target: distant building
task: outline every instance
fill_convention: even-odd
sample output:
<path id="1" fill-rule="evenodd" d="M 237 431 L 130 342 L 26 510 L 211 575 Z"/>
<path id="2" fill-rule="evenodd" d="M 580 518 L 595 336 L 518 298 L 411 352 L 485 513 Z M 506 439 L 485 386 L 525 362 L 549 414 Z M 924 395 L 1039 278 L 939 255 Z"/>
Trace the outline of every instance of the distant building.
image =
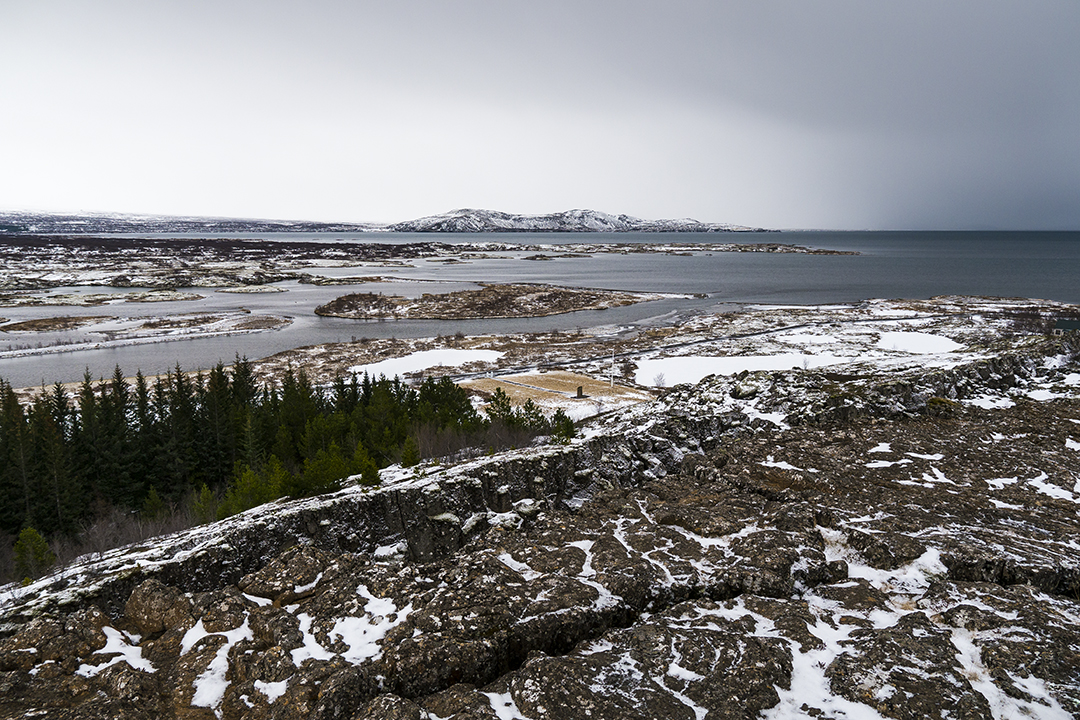
<path id="1" fill-rule="evenodd" d="M 1080 320 L 1068 320 L 1058 319 L 1053 329 L 1053 335 L 1058 336 L 1068 333 L 1076 332 L 1080 331 Z"/>

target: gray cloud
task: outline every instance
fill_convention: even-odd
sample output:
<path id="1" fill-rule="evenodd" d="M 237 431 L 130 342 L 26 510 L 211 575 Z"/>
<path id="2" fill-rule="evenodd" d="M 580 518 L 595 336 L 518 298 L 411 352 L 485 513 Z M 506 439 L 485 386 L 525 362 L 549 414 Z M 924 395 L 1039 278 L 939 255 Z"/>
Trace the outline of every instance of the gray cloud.
<path id="1" fill-rule="evenodd" d="M 876 3 L 851 0 L 723 2 L 493 2 L 203 1 L 167 2 L 11 0 L 0 8 L 9 41 L 0 47 L 0 91 L 12 108 L 0 117 L 0 204 L 19 206 L 391 220 L 467 205 L 537 212 L 584 206 L 654 217 L 675 216 L 789 227 L 1080 227 L 1080 10 L 1075 2 L 984 3 L 975 1 Z"/>

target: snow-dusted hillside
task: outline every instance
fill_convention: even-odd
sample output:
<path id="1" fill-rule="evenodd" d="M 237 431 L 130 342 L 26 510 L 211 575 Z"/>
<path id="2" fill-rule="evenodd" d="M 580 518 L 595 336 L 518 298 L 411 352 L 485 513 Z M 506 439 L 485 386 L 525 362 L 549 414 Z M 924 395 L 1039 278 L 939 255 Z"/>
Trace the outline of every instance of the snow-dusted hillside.
<path id="1" fill-rule="evenodd" d="M 0 233 L 54 234 L 179 233 L 316 232 L 360 232 L 385 229 L 384 226 L 368 223 L 327 223 L 323 222 L 184 216 L 168 216 L 110 213 L 54 213 L 13 211 L 0 213 Z"/>
<path id="2" fill-rule="evenodd" d="M 466 232 L 470 233 L 487 232 L 705 232 L 762 231 L 762 229 L 728 224 L 710 224 L 691 219 L 661 220 L 645 220 L 623 214 L 615 215 L 592 210 L 579 209 L 541 215 L 516 214 L 480 209 L 458 209 L 447 213 L 429 216 L 392 225 L 389 229 L 401 232 Z"/>

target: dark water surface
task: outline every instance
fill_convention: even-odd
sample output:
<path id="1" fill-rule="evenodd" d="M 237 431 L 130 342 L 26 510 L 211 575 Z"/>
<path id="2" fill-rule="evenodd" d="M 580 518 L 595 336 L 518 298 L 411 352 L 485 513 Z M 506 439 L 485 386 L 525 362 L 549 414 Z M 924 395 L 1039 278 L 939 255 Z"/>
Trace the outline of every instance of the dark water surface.
<path id="1" fill-rule="evenodd" d="M 1080 304 L 1080 233 L 974 232 L 804 232 L 757 234 L 499 234 L 467 235 L 374 233 L 344 236 L 273 235 L 265 240 L 333 242 L 339 238 L 365 242 L 462 242 L 493 241 L 513 243 L 674 243 L 776 242 L 861 253 L 853 256 L 761 253 L 697 253 L 690 257 L 665 254 L 597 254 L 590 257 L 528 261 L 523 253 L 496 253 L 494 258 L 450 265 L 417 261 L 414 268 L 325 269 L 327 275 L 375 274 L 465 283 L 469 285 L 385 285 L 319 287 L 288 282 L 279 284 L 287 293 L 240 295 L 195 289 L 206 298 L 193 302 L 113 305 L 93 308 L 0 308 L 0 315 L 15 320 L 62 315 L 160 315 L 245 309 L 291 317 L 292 325 L 281 330 L 246 335 L 77 351 L 18 358 L 0 358 L 0 376 L 17 387 L 80 379 L 87 367 L 94 377 L 109 376 L 117 363 L 129 374 L 140 368 L 148 375 L 163 372 L 178 364 L 185 369 L 208 368 L 220 360 L 228 363 L 237 354 L 254 359 L 295 347 L 362 337 L 422 337 L 453 334 L 515 333 L 610 326 L 623 330 L 642 325 L 671 323 L 693 312 L 747 303 L 814 304 L 855 302 L 871 298 L 924 298 L 945 294 L 1039 298 Z M 704 294 L 705 298 L 666 300 L 623 308 L 521 320 L 369 322 L 317 317 L 313 308 L 347 292 L 434 292 L 470 287 L 477 282 L 532 282 L 626 290 Z M 19 343 L 64 340 L 64 334 L 0 336 L 0 351 Z"/>

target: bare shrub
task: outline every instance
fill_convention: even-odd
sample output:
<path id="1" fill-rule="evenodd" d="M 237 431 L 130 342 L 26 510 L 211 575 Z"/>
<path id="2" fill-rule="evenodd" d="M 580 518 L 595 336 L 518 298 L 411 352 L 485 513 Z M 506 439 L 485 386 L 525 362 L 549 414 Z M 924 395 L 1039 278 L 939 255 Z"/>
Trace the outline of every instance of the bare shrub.
<path id="1" fill-rule="evenodd" d="M 16 538 L 6 533 L 0 533 L 0 582 L 7 582 L 15 579 L 15 566 L 14 545 Z"/>
<path id="2" fill-rule="evenodd" d="M 451 458 L 458 460 L 474 457 L 490 450 L 495 451 L 510 448 L 527 446 L 540 434 L 538 431 L 517 426 L 512 426 L 496 420 L 487 427 L 476 432 L 466 433 L 450 430 L 436 430 L 429 426 L 417 428 L 414 434 L 421 458 Z"/>
<path id="3" fill-rule="evenodd" d="M 84 555 L 96 556 L 113 549 L 126 545 L 141 542 L 150 538 L 183 530 L 195 525 L 188 501 L 168 505 L 166 510 L 155 518 L 147 518 L 137 512 L 108 505 L 99 506 L 95 519 L 85 524 L 77 536 L 56 538 L 50 545 L 60 565 L 67 564 Z"/>
<path id="4" fill-rule="evenodd" d="M 1073 313 L 1061 311 L 1055 308 L 1040 308 L 1036 307 L 1001 311 L 990 316 L 1004 319 L 1008 322 L 1005 332 L 1006 336 L 1015 335 L 1050 334 L 1058 320 L 1076 320 L 1080 319 Z"/>

